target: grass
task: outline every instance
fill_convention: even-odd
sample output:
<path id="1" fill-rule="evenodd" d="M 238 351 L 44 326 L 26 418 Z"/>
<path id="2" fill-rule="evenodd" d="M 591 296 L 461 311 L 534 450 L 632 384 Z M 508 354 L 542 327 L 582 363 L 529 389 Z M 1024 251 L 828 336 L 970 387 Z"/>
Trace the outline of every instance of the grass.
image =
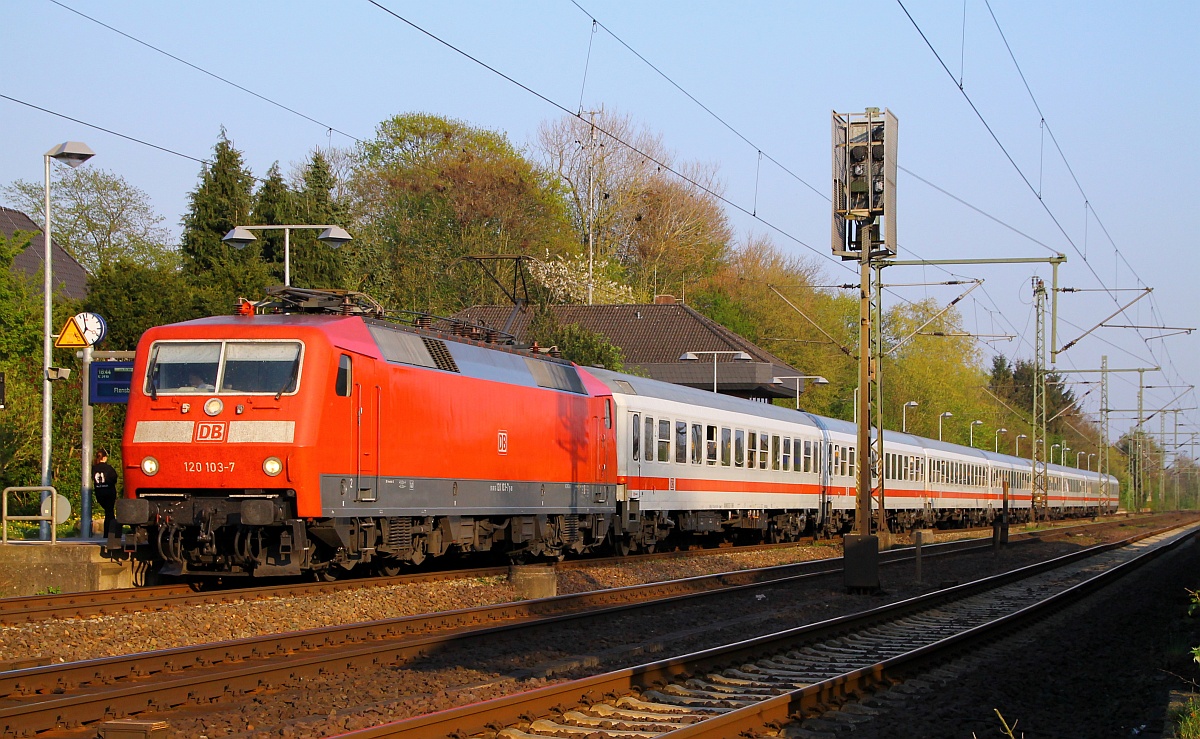
<path id="1" fill-rule="evenodd" d="M 1194 696 L 1189 698 L 1186 704 L 1172 711 L 1171 720 L 1176 726 L 1175 736 L 1179 739 L 1200 739 L 1200 696 Z"/>

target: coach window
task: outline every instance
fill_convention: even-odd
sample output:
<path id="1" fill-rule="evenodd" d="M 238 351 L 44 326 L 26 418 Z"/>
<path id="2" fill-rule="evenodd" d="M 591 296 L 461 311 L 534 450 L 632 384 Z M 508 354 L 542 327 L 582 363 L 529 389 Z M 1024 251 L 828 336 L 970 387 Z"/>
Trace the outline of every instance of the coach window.
<path id="1" fill-rule="evenodd" d="M 692 464 L 702 464 L 703 448 L 703 430 L 701 424 L 692 424 L 691 429 L 691 460 Z"/>
<path id="2" fill-rule="evenodd" d="M 747 466 L 752 469 L 757 467 L 758 436 L 755 431 L 748 432 L 747 459 Z"/>
<path id="3" fill-rule="evenodd" d="M 779 470 L 781 465 L 780 455 L 781 451 L 780 437 L 773 435 L 771 438 L 771 468 L 774 470 Z"/>
<path id="4" fill-rule="evenodd" d="M 856 448 L 852 447 L 847 449 L 846 462 L 846 468 L 843 472 L 852 477 L 855 476 Z"/>
<path id="5" fill-rule="evenodd" d="M 745 459 L 745 431 L 741 428 L 734 431 L 734 463 L 736 467 L 743 467 Z"/>
<path id="6" fill-rule="evenodd" d="M 644 455 L 645 461 L 650 462 L 655 461 L 655 422 L 653 417 L 645 416 L 644 435 Z"/>
<path id="7" fill-rule="evenodd" d="M 344 354 L 340 356 L 335 389 L 336 395 L 342 397 L 349 397 L 351 394 L 352 380 L 352 365 L 351 358 Z"/>
<path id="8" fill-rule="evenodd" d="M 812 445 L 811 440 L 805 439 L 803 442 L 802 467 L 801 471 L 807 473 L 812 472 Z"/>
<path id="9" fill-rule="evenodd" d="M 675 462 L 681 464 L 686 464 L 688 459 L 687 451 L 688 433 L 688 424 L 684 421 L 676 421 L 676 437 L 675 442 L 676 446 L 675 455 Z"/>
<path id="10" fill-rule="evenodd" d="M 727 428 L 721 428 L 721 462 L 722 466 L 731 466 L 731 429 Z"/>
<path id="11" fill-rule="evenodd" d="M 671 428 L 671 421 L 663 419 L 659 421 L 658 432 L 658 462 L 670 462 Z"/>
<path id="12" fill-rule="evenodd" d="M 636 413 L 632 415 L 632 457 L 635 461 L 639 460 L 640 452 L 640 414 Z"/>
<path id="13" fill-rule="evenodd" d="M 782 467 L 784 471 L 791 471 L 792 457 L 792 439 L 786 436 L 783 440 L 783 450 Z"/>
<path id="14" fill-rule="evenodd" d="M 717 462 L 717 427 L 714 425 L 708 425 L 706 428 L 706 460 L 708 465 L 715 465 Z"/>

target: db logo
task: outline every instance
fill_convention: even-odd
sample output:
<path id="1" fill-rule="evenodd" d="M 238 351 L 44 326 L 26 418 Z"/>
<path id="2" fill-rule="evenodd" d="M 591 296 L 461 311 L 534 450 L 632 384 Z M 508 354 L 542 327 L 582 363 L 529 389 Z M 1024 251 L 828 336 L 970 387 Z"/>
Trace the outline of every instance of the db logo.
<path id="1" fill-rule="evenodd" d="M 227 422 L 202 422 L 196 424 L 196 429 L 194 441 L 199 442 L 224 442 L 226 439 L 226 434 Z"/>
<path id="2" fill-rule="evenodd" d="M 498 432 L 498 454 L 502 455 L 506 455 L 508 450 L 508 432 L 503 430 Z"/>

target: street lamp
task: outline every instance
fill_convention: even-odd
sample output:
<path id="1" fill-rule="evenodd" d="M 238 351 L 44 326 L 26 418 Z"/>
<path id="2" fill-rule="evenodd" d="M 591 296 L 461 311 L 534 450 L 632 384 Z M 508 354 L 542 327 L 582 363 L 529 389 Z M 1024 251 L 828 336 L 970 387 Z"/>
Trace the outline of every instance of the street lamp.
<path id="1" fill-rule="evenodd" d="M 1027 434 L 1020 434 L 1015 437 L 1014 443 L 1015 445 L 1014 452 L 1014 456 L 1019 457 L 1019 441 L 1024 438 L 1028 438 Z"/>
<path id="2" fill-rule="evenodd" d="M 783 384 L 782 380 L 796 380 L 795 392 L 796 404 L 796 410 L 800 409 L 799 403 L 800 391 L 800 380 L 811 379 L 815 385 L 828 385 L 829 381 L 823 376 L 806 375 L 804 376 L 781 376 L 772 378 L 772 382 L 776 384 Z"/>
<path id="3" fill-rule="evenodd" d="M 282 225 L 236 226 L 223 237 L 222 241 L 239 249 L 243 249 L 257 238 L 250 231 L 259 230 L 283 230 L 285 235 L 285 250 L 284 257 L 285 279 L 284 286 L 290 286 L 290 231 L 294 229 L 320 229 L 324 231 L 316 238 L 323 243 L 335 249 L 352 240 L 351 235 L 341 227 L 334 225 L 299 225 L 290 224 Z"/>
<path id="4" fill-rule="evenodd" d="M 969 446 L 974 449 L 973 440 L 973 430 L 976 425 L 981 425 L 984 423 L 980 420 L 972 420 L 969 425 Z"/>
<path id="5" fill-rule="evenodd" d="M 1064 445 L 1060 453 L 1060 465 L 1065 467 L 1065 456 L 1068 451 L 1072 449 L 1068 446 Z"/>
<path id="6" fill-rule="evenodd" d="M 1078 470 L 1081 467 L 1080 462 L 1080 456 L 1081 456 L 1087 452 L 1080 451 L 1078 452 L 1077 453 L 1077 461 L 1076 466 Z"/>
<path id="7" fill-rule="evenodd" d="M 902 408 L 902 432 L 906 433 L 907 431 L 906 415 L 907 409 L 911 407 L 915 408 L 919 405 L 917 401 L 907 401 Z"/>
<path id="8" fill-rule="evenodd" d="M 943 431 L 943 420 L 948 417 L 952 417 L 954 415 L 948 411 L 939 415 L 938 435 L 939 441 L 942 441 Z"/>
<path id="9" fill-rule="evenodd" d="M 679 357 L 679 361 L 698 361 L 700 354 L 711 354 L 713 357 L 713 392 L 717 394 L 717 355 L 732 355 L 734 360 L 741 361 L 751 361 L 752 357 L 747 353 L 743 351 L 727 350 L 722 351 L 690 351 L 686 352 Z"/>
<path id="10" fill-rule="evenodd" d="M 1094 453 L 1088 453 L 1088 467 L 1087 469 L 1089 472 L 1092 471 L 1092 458 L 1096 456 L 1096 454 Z"/>
<path id="11" fill-rule="evenodd" d="M 1061 447 L 1062 445 L 1058 443 L 1054 443 L 1051 447 L 1049 458 L 1049 463 L 1053 465 L 1053 458 L 1055 449 Z"/>
<path id="12" fill-rule="evenodd" d="M 994 451 L 998 454 L 998 439 L 1000 434 L 1009 432 L 1006 428 L 1001 428 L 996 430 L 995 435 L 995 447 Z"/>
<path id="13" fill-rule="evenodd" d="M 52 397 L 51 374 L 52 333 L 54 329 L 52 322 L 52 240 L 51 217 L 51 158 L 74 168 L 93 157 L 94 153 L 85 143 L 67 141 L 44 153 L 44 227 L 43 334 L 43 384 L 41 486 L 46 487 L 51 486 Z M 46 539 L 49 534 L 49 524 L 43 521 L 39 527 L 41 538 Z M 41 498 L 45 501 L 49 491 L 41 491 Z"/>

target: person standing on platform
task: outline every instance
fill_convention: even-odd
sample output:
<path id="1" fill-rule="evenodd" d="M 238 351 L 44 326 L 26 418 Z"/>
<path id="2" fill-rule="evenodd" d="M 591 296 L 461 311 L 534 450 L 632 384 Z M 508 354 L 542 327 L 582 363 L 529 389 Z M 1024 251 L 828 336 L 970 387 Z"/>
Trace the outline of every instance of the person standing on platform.
<path id="1" fill-rule="evenodd" d="M 121 532 L 115 518 L 115 503 L 117 495 L 116 487 L 118 479 L 117 472 L 108 462 L 108 454 L 106 448 L 99 448 L 96 452 L 92 469 L 94 498 L 104 511 L 104 538 L 115 536 L 119 537 Z"/>

